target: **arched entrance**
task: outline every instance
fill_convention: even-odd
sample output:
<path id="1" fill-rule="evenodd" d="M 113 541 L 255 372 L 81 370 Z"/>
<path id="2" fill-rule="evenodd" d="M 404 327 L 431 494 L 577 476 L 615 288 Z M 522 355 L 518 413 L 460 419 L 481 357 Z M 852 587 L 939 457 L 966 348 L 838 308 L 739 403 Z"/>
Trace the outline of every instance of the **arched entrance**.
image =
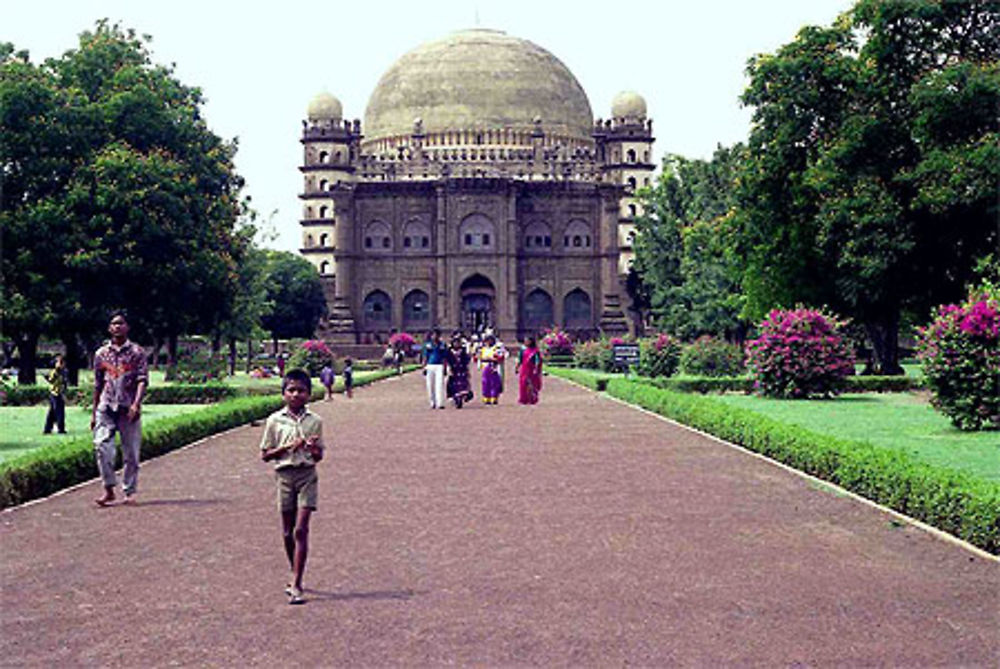
<path id="1" fill-rule="evenodd" d="M 494 309 L 495 289 L 491 281 L 486 277 L 480 274 L 474 274 L 463 282 L 460 287 L 461 302 L 460 307 L 461 327 L 469 332 L 478 333 L 494 325 Z"/>

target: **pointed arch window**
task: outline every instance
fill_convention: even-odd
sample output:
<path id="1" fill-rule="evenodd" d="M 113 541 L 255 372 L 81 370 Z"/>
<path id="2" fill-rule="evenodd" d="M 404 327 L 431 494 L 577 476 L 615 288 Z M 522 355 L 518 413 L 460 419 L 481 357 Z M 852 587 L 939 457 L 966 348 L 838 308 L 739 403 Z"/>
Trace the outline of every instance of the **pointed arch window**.
<path id="1" fill-rule="evenodd" d="M 563 241 L 564 250 L 570 252 L 586 252 L 591 250 L 593 245 L 590 227 L 585 221 L 579 220 L 575 220 L 570 222 L 565 231 Z"/>

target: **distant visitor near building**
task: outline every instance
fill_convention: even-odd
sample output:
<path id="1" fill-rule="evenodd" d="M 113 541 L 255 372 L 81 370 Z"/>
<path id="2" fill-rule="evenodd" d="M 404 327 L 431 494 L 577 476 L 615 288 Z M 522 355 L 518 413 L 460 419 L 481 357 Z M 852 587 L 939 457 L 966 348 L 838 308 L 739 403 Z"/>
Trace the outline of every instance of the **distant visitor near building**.
<path id="1" fill-rule="evenodd" d="M 554 324 L 579 334 L 626 332 L 624 280 L 630 264 L 634 219 L 639 212 L 633 192 L 652 178 L 652 126 L 642 96 L 624 91 L 613 100 L 610 120 L 594 119 L 587 96 L 575 77 L 556 57 L 535 44 L 493 30 L 460 31 L 405 53 L 383 76 L 369 99 L 364 122 L 344 120 L 340 101 L 324 92 L 311 101 L 303 128 L 302 255 L 311 261 L 323 278 L 330 310 L 322 325 L 325 338 L 346 344 L 385 342 L 392 330 L 422 331 L 434 325 L 477 332 L 489 327 L 508 339 Z"/>

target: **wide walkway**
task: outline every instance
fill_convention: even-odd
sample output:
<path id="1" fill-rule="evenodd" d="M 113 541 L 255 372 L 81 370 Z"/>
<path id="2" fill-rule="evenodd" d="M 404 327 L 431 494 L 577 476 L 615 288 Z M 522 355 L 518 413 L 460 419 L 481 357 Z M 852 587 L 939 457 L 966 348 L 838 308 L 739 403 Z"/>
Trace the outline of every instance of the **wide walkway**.
<path id="1" fill-rule="evenodd" d="M 98 483 L 0 514 L 0 663 L 4 666 L 422 666 L 803 665 L 997 666 L 1000 656 L 1000 566 L 758 459 L 551 377 L 538 407 L 520 407 L 509 391 L 500 406 L 430 411 L 417 374 L 360 389 L 353 398 L 314 405 L 325 418 L 331 453 L 321 465 L 321 508 L 314 519 L 305 606 L 289 607 L 282 592 L 286 574 L 270 470 L 256 456 L 261 426 L 239 428 L 143 465 L 140 506 L 96 509 Z"/>

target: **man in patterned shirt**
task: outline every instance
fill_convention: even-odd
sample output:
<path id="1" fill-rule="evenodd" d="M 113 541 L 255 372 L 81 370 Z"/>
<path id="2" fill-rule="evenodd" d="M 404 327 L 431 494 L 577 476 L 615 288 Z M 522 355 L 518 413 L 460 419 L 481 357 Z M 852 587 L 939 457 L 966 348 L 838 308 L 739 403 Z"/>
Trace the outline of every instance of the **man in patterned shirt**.
<path id="1" fill-rule="evenodd" d="M 124 463 L 123 488 L 126 503 L 134 502 L 137 488 L 141 439 L 141 407 L 148 382 L 146 355 L 142 347 L 128 340 L 129 327 L 123 312 L 114 312 L 107 328 L 112 339 L 95 352 L 94 375 L 95 382 L 91 428 L 94 433 L 96 461 L 105 489 L 104 495 L 95 501 L 100 506 L 106 506 L 115 499 L 114 489 L 116 484 L 115 459 L 115 433 L 120 435 Z"/>

